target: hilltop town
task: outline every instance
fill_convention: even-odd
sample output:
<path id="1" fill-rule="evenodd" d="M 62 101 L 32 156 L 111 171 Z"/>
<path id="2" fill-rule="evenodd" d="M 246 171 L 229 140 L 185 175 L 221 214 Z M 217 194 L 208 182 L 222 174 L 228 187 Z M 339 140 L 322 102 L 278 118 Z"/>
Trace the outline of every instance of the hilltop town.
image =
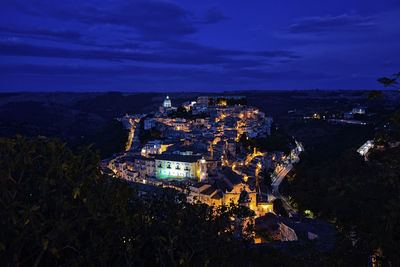
<path id="1" fill-rule="evenodd" d="M 399 195 L 393 189 L 392 179 L 398 172 L 398 120 L 388 121 L 388 116 L 395 112 L 399 102 L 394 92 L 390 92 L 377 102 L 366 102 L 366 95 L 361 92 L 343 92 L 307 91 L 302 92 L 235 92 L 205 96 L 200 93 L 173 93 L 168 96 L 157 93 L 35 94 L 22 93 L 4 95 L 0 101 L 2 121 L 0 129 L 7 138 L 3 139 L 2 157 L 6 172 L 9 168 L 14 177 L 24 177 L 19 187 L 5 174 L 5 196 L 15 194 L 25 201 L 26 210 L 36 209 L 27 219 L 7 197 L 4 202 L 15 209 L 4 209 L 4 218 L 11 218 L 8 224 L 13 227 L 12 214 L 19 214 L 20 235 L 25 235 L 25 229 L 38 230 L 37 218 L 46 218 L 46 229 L 54 225 L 69 225 L 72 219 L 80 240 L 87 240 L 79 248 L 91 248 L 103 239 L 107 251 L 112 243 L 115 253 L 126 253 L 123 246 L 133 244 L 143 247 L 148 251 L 156 251 L 161 243 L 151 243 L 156 239 L 178 238 L 174 246 L 175 251 L 190 250 L 195 246 L 200 259 L 204 249 L 215 252 L 216 258 L 221 254 L 218 248 L 224 248 L 246 261 L 258 259 L 262 262 L 270 262 L 274 257 L 280 262 L 287 259 L 297 263 L 305 255 L 310 255 L 310 262 L 329 262 L 332 252 L 347 253 L 358 248 L 353 232 L 343 232 L 339 225 L 353 226 L 354 220 L 368 221 L 370 206 L 383 217 L 395 206 L 384 206 Z M 375 236 L 382 235 L 379 221 L 369 221 Z M 37 244 L 23 245 L 34 253 L 42 249 L 41 241 Z M 87 239 L 89 229 L 104 236 Z M 237 250 L 225 246 L 232 239 Z M 26 137 L 17 136 L 11 139 L 10 135 L 19 133 L 20 129 Z M 49 179 L 49 169 L 54 171 L 56 180 Z M 47 207 L 53 207 L 59 215 L 48 212 Z M 7 251 L 14 252 L 19 247 L 9 247 Z M 379 196 L 379 200 L 370 198 L 371 194 Z M 16 234 L 11 234 L 8 240 L 14 240 Z M 64 217 L 65 211 L 71 208 L 70 212 Z"/>
<path id="2" fill-rule="evenodd" d="M 189 202 L 200 202 L 210 205 L 229 205 L 231 202 L 246 206 L 252 210 L 256 218 L 274 212 L 272 200 L 281 197 L 278 190 L 279 184 L 292 167 L 292 163 L 297 162 L 299 153 L 303 150 L 302 145 L 294 139 L 290 139 L 287 152 L 281 151 L 269 151 L 261 145 L 256 145 L 269 137 L 274 130 L 273 119 L 254 107 L 248 106 L 245 96 L 199 96 L 196 101 L 185 102 L 179 107 L 173 107 L 171 99 L 167 96 L 157 111 L 146 114 L 128 114 L 120 119 L 130 132 L 125 151 L 112 158 L 101 161 L 103 170 L 119 178 L 144 185 L 140 187 L 145 193 L 155 187 L 171 187 L 186 194 Z M 291 207 L 287 206 L 289 212 Z"/>

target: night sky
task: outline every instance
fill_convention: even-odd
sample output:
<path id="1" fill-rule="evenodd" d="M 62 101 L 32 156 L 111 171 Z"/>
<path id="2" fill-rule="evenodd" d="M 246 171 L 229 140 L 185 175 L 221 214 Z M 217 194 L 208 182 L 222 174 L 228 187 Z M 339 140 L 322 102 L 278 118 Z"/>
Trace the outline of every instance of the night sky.
<path id="1" fill-rule="evenodd" d="M 125 0 L 70 0 L 66 1 L 50 0 L 0 0 L 0 91 L 186 91 L 260 90 L 321 89 L 374 89 L 382 87 L 375 81 L 378 77 L 387 76 L 400 71 L 400 0 L 329 0 L 324 1 L 298 0 L 271 1 L 267 0 L 183 0 L 155 1 Z"/>

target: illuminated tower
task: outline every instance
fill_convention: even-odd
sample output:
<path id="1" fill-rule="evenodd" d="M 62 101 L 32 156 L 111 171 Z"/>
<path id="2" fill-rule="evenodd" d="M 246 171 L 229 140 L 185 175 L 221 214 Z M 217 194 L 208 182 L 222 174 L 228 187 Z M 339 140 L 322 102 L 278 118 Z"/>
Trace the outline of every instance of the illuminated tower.
<path id="1" fill-rule="evenodd" d="M 199 176 L 200 182 L 205 182 L 203 181 L 207 180 L 207 168 L 206 161 L 203 156 L 202 159 L 200 161 L 200 178 Z"/>
<path id="2" fill-rule="evenodd" d="M 167 94 L 166 98 L 163 103 L 163 107 L 166 108 L 171 108 L 171 101 L 168 95 Z"/>

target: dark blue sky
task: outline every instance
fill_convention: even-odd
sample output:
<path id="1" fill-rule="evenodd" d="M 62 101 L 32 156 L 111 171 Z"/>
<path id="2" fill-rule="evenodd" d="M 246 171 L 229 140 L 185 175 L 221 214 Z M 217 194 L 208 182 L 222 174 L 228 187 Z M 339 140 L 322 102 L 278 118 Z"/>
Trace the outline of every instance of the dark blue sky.
<path id="1" fill-rule="evenodd" d="M 2 0 L 0 4 L 0 91 L 106 91 L 110 90 L 133 91 L 194 91 L 272 89 L 368 89 L 381 88 L 375 78 L 400 72 L 400 0 L 324 0 L 291 0 L 279 1 L 257 0 L 248 1 L 238 0 L 171 0 L 167 1 L 115 0 L 71 0 L 67 1 L 49 0 Z"/>

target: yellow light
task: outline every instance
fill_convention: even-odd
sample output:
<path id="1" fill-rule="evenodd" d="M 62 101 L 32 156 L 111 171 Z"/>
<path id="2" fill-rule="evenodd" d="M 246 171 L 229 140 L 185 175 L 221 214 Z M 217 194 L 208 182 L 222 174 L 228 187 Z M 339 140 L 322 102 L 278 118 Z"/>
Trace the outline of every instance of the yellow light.
<path id="1" fill-rule="evenodd" d="M 244 176 L 243 179 L 246 183 L 248 180 L 248 176 Z"/>
<path id="2" fill-rule="evenodd" d="M 262 211 L 267 212 L 269 212 L 273 213 L 273 204 L 271 203 L 267 203 L 269 204 L 264 204 L 260 205 L 260 206 L 262 210 Z"/>

